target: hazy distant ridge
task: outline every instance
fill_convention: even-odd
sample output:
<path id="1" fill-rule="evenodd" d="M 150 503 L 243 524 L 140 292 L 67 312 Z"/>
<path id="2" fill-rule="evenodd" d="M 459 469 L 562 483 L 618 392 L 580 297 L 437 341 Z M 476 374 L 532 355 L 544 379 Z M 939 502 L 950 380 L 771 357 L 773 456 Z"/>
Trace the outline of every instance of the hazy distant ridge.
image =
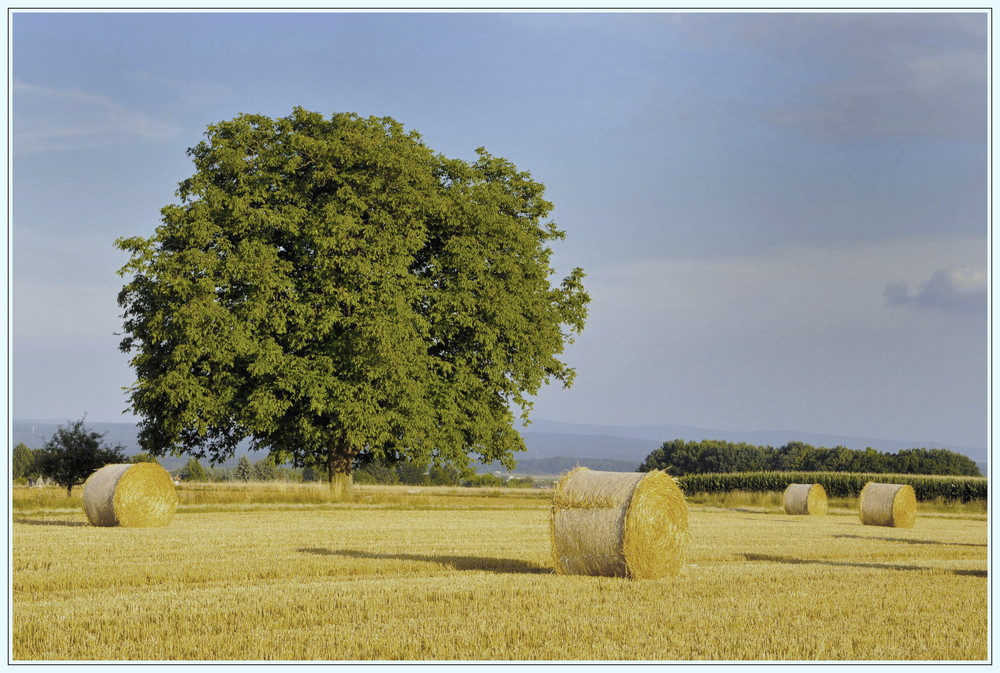
<path id="1" fill-rule="evenodd" d="M 628 439 L 655 441 L 657 447 L 665 441 L 673 439 L 683 439 L 688 441 L 717 440 L 746 443 L 755 445 L 779 447 L 791 441 L 801 441 L 817 447 L 828 447 L 843 446 L 850 449 L 863 450 L 868 447 L 884 452 L 894 453 L 900 450 L 916 448 L 937 448 L 948 449 L 968 456 L 976 461 L 986 461 L 987 451 L 985 447 L 967 447 L 915 440 L 893 440 L 836 435 L 789 430 L 747 431 L 734 431 L 716 430 L 680 425 L 627 426 L 576 424 L 537 420 L 521 432 L 526 435 L 536 433 L 570 435 L 602 435 Z"/>
<path id="2" fill-rule="evenodd" d="M 573 424 L 538 420 L 526 428 L 520 428 L 528 451 L 515 455 L 520 471 L 531 474 L 550 474 L 575 466 L 576 462 L 596 469 L 635 470 L 645 457 L 664 442 L 673 439 L 692 441 L 711 439 L 778 447 L 790 441 L 802 441 L 815 446 L 833 447 L 838 445 L 853 449 L 862 450 L 869 446 L 880 451 L 894 453 L 903 449 L 922 448 L 945 448 L 968 456 L 978 463 L 985 474 L 987 454 L 986 449 L 950 446 L 926 442 L 885 440 L 792 431 L 720 431 L 680 425 L 628 426 Z M 12 425 L 12 447 L 22 442 L 32 448 L 39 448 L 55 431 L 59 425 L 67 425 L 68 421 L 15 419 Z M 106 434 L 105 441 L 112 445 L 122 444 L 129 455 L 139 452 L 136 424 L 87 422 L 87 428 Z M 264 452 L 250 453 L 245 443 L 237 456 L 222 465 L 228 467 L 233 466 L 240 455 L 248 455 L 252 461 L 264 457 Z M 166 457 L 160 461 L 169 469 L 181 466 L 187 458 Z M 553 471 L 559 464 L 565 467 Z"/>

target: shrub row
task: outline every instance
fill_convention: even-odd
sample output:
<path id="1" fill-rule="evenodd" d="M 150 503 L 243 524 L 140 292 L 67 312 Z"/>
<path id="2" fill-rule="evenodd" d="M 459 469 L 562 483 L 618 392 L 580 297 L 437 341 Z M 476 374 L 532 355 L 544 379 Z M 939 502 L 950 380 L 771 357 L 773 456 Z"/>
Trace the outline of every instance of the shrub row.
<path id="1" fill-rule="evenodd" d="M 820 483 L 830 497 L 857 497 L 866 483 L 873 481 L 883 483 L 909 484 L 913 487 L 918 500 L 925 501 L 939 497 L 967 502 L 987 499 L 988 483 L 986 478 L 977 477 L 820 472 L 747 472 L 743 473 L 708 474 L 693 474 L 676 477 L 685 493 L 712 493 L 738 490 L 752 492 L 783 491 L 790 483 Z"/>
<path id="2" fill-rule="evenodd" d="M 916 448 L 900 450 L 895 454 L 879 452 L 870 447 L 862 451 L 839 446 L 833 448 L 815 447 L 800 441 L 792 441 L 778 448 L 717 440 L 690 441 L 676 439 L 665 442 L 647 456 L 638 470 L 664 469 L 675 475 L 756 472 L 761 471 L 838 472 L 891 474 L 983 476 L 977 464 L 970 457 L 945 449 Z"/>

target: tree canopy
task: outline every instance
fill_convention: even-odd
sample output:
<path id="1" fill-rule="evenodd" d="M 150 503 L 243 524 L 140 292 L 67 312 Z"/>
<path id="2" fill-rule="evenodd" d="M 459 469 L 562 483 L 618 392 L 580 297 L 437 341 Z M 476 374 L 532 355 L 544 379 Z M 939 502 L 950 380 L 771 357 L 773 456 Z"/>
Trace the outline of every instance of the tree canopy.
<path id="1" fill-rule="evenodd" d="M 103 442 L 104 434 L 86 430 L 85 419 L 80 419 L 65 427 L 61 426 L 55 432 L 36 453 L 34 469 L 41 475 L 66 488 L 67 495 L 71 495 L 73 487 L 82 483 L 95 471 L 108 464 L 125 462 L 124 446 L 118 445 L 111 447 Z"/>
<path id="2" fill-rule="evenodd" d="M 32 479 L 39 474 L 36 464 L 36 451 L 28 447 L 23 442 L 17 444 L 12 451 L 12 478 L 16 480 L 21 479 Z"/>
<path id="3" fill-rule="evenodd" d="M 200 482 L 207 481 L 208 477 L 204 468 L 196 458 L 190 458 L 184 466 L 179 470 L 178 477 L 184 481 L 195 481 Z"/>
<path id="4" fill-rule="evenodd" d="M 512 454 L 525 448 L 513 425 L 515 404 L 527 420 L 532 396 L 548 381 L 570 386 L 575 372 L 558 358 L 574 333 L 583 329 L 588 301 L 579 267 L 553 285 L 549 243 L 565 236 L 547 217 L 553 205 L 543 198 L 544 186 L 510 163 L 479 148 L 475 162 L 447 158 L 428 149 L 419 135 L 392 119 L 335 114 L 329 118 L 297 107 L 287 118 L 246 115 L 208 127 L 205 140 L 189 150 L 197 171 L 178 186 L 179 203 L 162 208 L 162 222 L 152 237 L 120 238 L 116 245 L 132 255 L 120 273 L 129 279 L 118 296 L 125 326 L 121 349 L 131 354 L 137 380 L 130 390 L 130 407 L 140 418 L 140 443 L 150 454 L 184 453 L 218 462 L 232 456 L 238 443 L 249 437 L 253 449 L 267 449 L 276 464 L 325 465 L 332 481 L 346 477 L 359 456 L 390 460 L 402 457 L 465 467 L 471 454 L 513 465 Z"/>
<path id="5" fill-rule="evenodd" d="M 677 439 L 666 442 L 647 456 L 638 470 L 666 469 L 674 475 L 768 471 L 805 471 L 982 476 L 975 462 L 967 456 L 944 449 L 917 448 L 902 450 L 894 454 L 880 452 L 870 447 L 862 451 L 839 446 L 833 448 L 817 447 L 801 442 L 790 442 L 778 448 L 717 440 L 688 441 Z"/>
<path id="6" fill-rule="evenodd" d="M 246 456 L 240 456 L 233 473 L 234 478 L 237 480 L 246 482 L 254 479 L 255 475 L 254 467 Z"/>

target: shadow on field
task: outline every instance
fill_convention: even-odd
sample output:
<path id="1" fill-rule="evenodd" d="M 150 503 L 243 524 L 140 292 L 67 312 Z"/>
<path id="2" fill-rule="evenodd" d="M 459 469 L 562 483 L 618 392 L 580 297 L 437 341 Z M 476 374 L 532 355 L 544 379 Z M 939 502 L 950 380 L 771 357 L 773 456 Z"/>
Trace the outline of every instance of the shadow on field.
<path id="1" fill-rule="evenodd" d="M 852 567 L 878 569 L 905 570 L 938 570 L 952 574 L 964 576 L 987 577 L 987 570 L 968 570 L 958 569 L 950 570 L 911 565 L 874 563 L 846 562 L 812 559 L 805 559 L 759 554 L 744 554 L 747 561 L 761 561 L 792 564 L 815 564 L 842 567 Z"/>
<path id="2" fill-rule="evenodd" d="M 83 522 L 74 521 L 54 520 L 26 519 L 18 519 L 13 519 L 13 523 L 18 524 L 52 526 L 67 526 L 71 527 L 86 526 L 87 524 Z"/>
<path id="3" fill-rule="evenodd" d="M 955 546 L 982 547 L 987 547 L 988 545 L 984 543 L 967 543 L 949 542 L 930 540 L 923 540 L 902 538 L 866 536 L 845 534 L 837 534 L 832 536 L 835 538 L 845 538 L 886 541 L 893 542 L 902 542 L 912 544 L 921 544 L 934 545 Z"/>
<path id="4" fill-rule="evenodd" d="M 346 549 L 336 550 L 311 547 L 298 549 L 299 552 L 318 555 L 337 556 L 352 558 L 397 560 L 431 562 L 449 565 L 458 570 L 474 570 L 501 573 L 524 573 L 545 574 L 554 572 L 551 568 L 516 559 L 503 559 L 483 557 L 411 554 L 407 553 L 385 554 Z"/>
<path id="5" fill-rule="evenodd" d="M 774 513 L 765 514 L 761 516 L 752 517 L 746 516 L 738 517 L 745 520 L 758 521 L 763 521 L 783 523 L 798 523 L 803 522 L 807 519 L 795 519 L 775 518 L 779 514 L 783 515 L 785 514 L 776 512 Z M 734 510 L 737 511 L 747 511 L 745 510 Z"/>

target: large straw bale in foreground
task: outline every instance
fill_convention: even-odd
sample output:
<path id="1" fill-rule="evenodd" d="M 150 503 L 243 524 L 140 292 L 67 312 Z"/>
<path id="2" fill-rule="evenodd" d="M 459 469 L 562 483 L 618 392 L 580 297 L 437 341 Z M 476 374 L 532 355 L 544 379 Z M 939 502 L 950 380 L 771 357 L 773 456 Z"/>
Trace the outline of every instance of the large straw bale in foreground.
<path id="1" fill-rule="evenodd" d="M 676 575 L 683 564 L 688 536 L 688 510 L 682 491 L 674 479 L 666 473 L 656 470 L 646 473 L 623 473 L 594 471 L 581 467 L 565 474 L 556 487 L 553 498 L 551 530 L 555 568 L 558 573 L 653 579 Z"/>
<path id="2" fill-rule="evenodd" d="M 784 493 L 784 509 L 787 514 L 802 515 L 825 515 L 827 511 L 827 495 L 822 485 L 817 483 L 813 484 L 799 484 L 793 483 L 788 486 Z"/>
<path id="3" fill-rule="evenodd" d="M 909 485 L 890 484 L 870 482 L 863 487 L 860 497 L 859 513 L 862 524 L 908 528 L 914 525 L 916 518 L 916 499 L 914 489 Z"/>
<path id="4" fill-rule="evenodd" d="M 164 526 L 170 521 L 176 509 L 178 499 L 170 474 L 156 463 L 138 463 L 134 464 L 109 464 L 95 471 L 86 481 L 83 488 L 83 507 L 89 522 L 95 526 L 152 527 Z"/>

